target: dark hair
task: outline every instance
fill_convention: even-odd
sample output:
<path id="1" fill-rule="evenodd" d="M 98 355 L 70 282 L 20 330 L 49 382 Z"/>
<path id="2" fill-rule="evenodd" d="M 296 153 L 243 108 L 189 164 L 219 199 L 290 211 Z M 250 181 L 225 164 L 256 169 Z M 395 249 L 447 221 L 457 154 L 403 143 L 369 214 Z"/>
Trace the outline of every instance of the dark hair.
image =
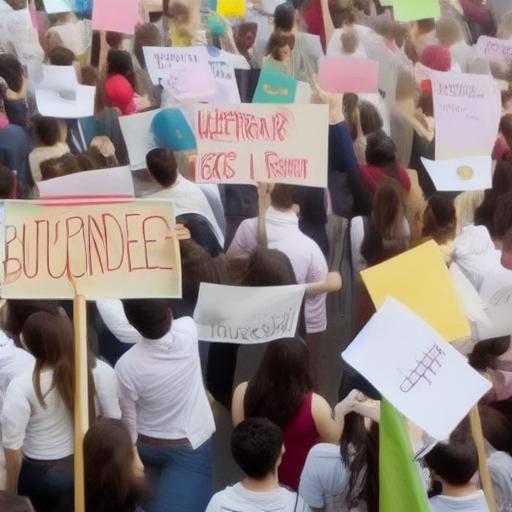
<path id="1" fill-rule="evenodd" d="M 81 83 L 84 85 L 97 86 L 98 82 L 98 73 L 96 68 L 92 66 L 88 65 L 86 66 L 82 66 L 81 71 Z"/>
<path id="2" fill-rule="evenodd" d="M 119 74 L 125 77 L 130 83 L 134 89 L 137 89 L 137 84 L 131 55 L 129 52 L 121 50 L 117 50 L 111 49 L 107 55 L 107 75 Z"/>
<path id="3" fill-rule="evenodd" d="M 33 128 L 34 138 L 37 143 L 46 146 L 55 146 L 61 139 L 61 131 L 59 121 L 55 118 L 51 117 L 35 116 L 33 119 Z"/>
<path id="4" fill-rule="evenodd" d="M 128 429 L 121 420 L 104 418 L 98 421 L 86 434 L 84 438 L 84 456 L 85 474 L 86 508 L 87 512 L 133 512 L 136 507 L 138 494 L 134 488 L 132 470 L 135 456 L 134 447 Z"/>
<path id="5" fill-rule="evenodd" d="M 508 145 L 512 144 L 512 114 L 508 113 L 503 116 L 500 120 L 499 127 L 499 132 L 501 132 L 504 136 L 506 140 Z"/>
<path id="6" fill-rule="evenodd" d="M 185 0 L 178 1 L 174 1 L 170 4 L 170 0 L 164 0 L 163 5 L 163 11 L 166 16 L 175 20 L 180 23 L 185 24 L 189 22 L 191 14 L 189 9 L 184 1 Z"/>
<path id="7" fill-rule="evenodd" d="M 499 239 L 503 238 L 506 233 L 512 226 L 512 189 L 507 193 L 502 195 L 498 198 L 495 212 L 493 220 L 492 233 L 493 236 Z"/>
<path id="8" fill-rule="evenodd" d="M 475 225 L 483 225 L 487 228 L 491 235 L 494 235 L 493 230 L 493 222 L 498 200 L 501 196 L 512 190 L 512 162 L 506 160 L 500 159 L 496 165 L 492 181 L 492 188 L 485 191 L 484 198 L 482 202 L 475 212 Z"/>
<path id="9" fill-rule="evenodd" d="M 244 401 L 245 418 L 258 417 L 266 417 L 284 430 L 296 415 L 300 408 L 306 395 L 312 391 L 312 383 L 309 371 L 308 356 L 308 348 L 302 340 L 294 338 L 288 338 L 275 341 L 268 344 L 263 358 L 254 376 L 248 385 Z"/>
<path id="10" fill-rule="evenodd" d="M 292 50 L 295 45 L 295 37 L 292 35 L 288 35 L 282 34 L 278 32 L 274 32 L 270 37 L 268 41 L 267 48 L 267 55 L 271 55 L 275 60 L 280 60 L 280 50 L 288 45 Z"/>
<path id="11" fill-rule="evenodd" d="M 340 38 L 343 51 L 348 54 L 352 54 L 356 51 L 359 44 L 359 39 L 357 31 L 353 28 L 347 28 L 343 30 Z"/>
<path id="12" fill-rule="evenodd" d="M 143 47 L 148 46 L 161 46 L 162 42 L 162 37 L 157 27 L 151 23 L 146 23 L 136 28 L 134 39 L 134 54 L 139 64 L 142 68 L 146 68 L 146 65 L 144 56 Z"/>
<path id="13" fill-rule="evenodd" d="M 356 21 L 356 14 L 353 8 L 339 8 L 335 9 L 335 25 L 338 27 L 343 27 L 349 25 L 353 25 Z"/>
<path id="14" fill-rule="evenodd" d="M 452 485 L 464 485 L 468 483 L 478 470 L 478 456 L 476 448 L 469 432 L 469 422 L 466 418 L 455 430 L 450 436 L 448 443 L 438 443 L 424 458 L 426 464 L 434 473 L 447 482 Z"/>
<path id="15" fill-rule="evenodd" d="M 20 496 L 16 494 L 6 491 L 0 491 L 0 510 L 7 512 L 35 512 L 30 501 L 27 497 Z"/>
<path id="16" fill-rule="evenodd" d="M 125 38 L 124 34 L 118 32 L 112 31 L 107 31 L 105 37 L 106 42 L 109 47 L 113 49 L 119 49 L 123 42 Z"/>
<path id="17" fill-rule="evenodd" d="M 284 2 L 276 7 L 274 13 L 274 30 L 279 31 L 288 32 L 292 31 L 295 24 L 296 16 L 296 11 L 293 5 L 288 2 Z"/>
<path id="18" fill-rule="evenodd" d="M 380 130 L 367 136 L 366 159 L 368 165 L 383 168 L 389 176 L 396 177 L 398 170 L 398 165 L 396 153 L 397 152 L 395 143 L 384 131 Z"/>
<path id="19" fill-rule="evenodd" d="M 37 312 L 42 311 L 52 314 L 56 316 L 60 314 L 58 302 L 37 300 L 10 300 L 7 302 L 8 310 L 7 318 L 4 328 L 15 341 L 19 341 L 19 337 L 26 321 L 31 315 Z"/>
<path id="20" fill-rule="evenodd" d="M 76 156 L 78 164 L 79 171 L 88 171 L 92 170 L 105 169 L 111 167 L 108 159 L 104 157 L 98 149 L 93 147 L 88 149 L 87 151 L 83 152 Z"/>
<path id="21" fill-rule="evenodd" d="M 378 132 L 383 129 L 383 121 L 381 116 L 378 110 L 373 103 L 366 100 L 360 100 L 359 105 L 360 115 L 362 132 L 366 136 L 372 133 Z"/>
<path id="22" fill-rule="evenodd" d="M 4 165 L 0 164 L 0 199 L 8 199 L 12 198 L 16 182 L 15 173 Z"/>
<path id="23" fill-rule="evenodd" d="M 40 384 L 40 376 L 43 369 L 49 367 L 53 369 L 53 382 L 52 387 L 58 391 L 69 411 L 73 413 L 75 381 L 74 372 L 74 356 L 73 325 L 66 315 L 56 315 L 41 311 L 31 315 L 23 325 L 22 334 L 24 344 L 36 359 L 33 375 L 33 381 L 36 397 L 42 407 L 46 407 L 45 399 Z"/>
<path id="24" fill-rule="evenodd" d="M 65 47 L 60 46 L 56 46 L 49 51 L 48 56 L 48 60 L 51 65 L 60 66 L 71 66 L 77 60 L 75 55 L 72 51 Z"/>
<path id="25" fill-rule="evenodd" d="M 295 285 L 297 283 L 294 271 L 288 256 L 279 250 L 258 247 L 252 251 L 249 258 L 246 272 L 242 280 L 242 286 L 272 286 Z"/>
<path id="26" fill-rule="evenodd" d="M 272 206 L 278 209 L 285 210 L 290 210 L 295 202 L 296 186 L 292 185 L 284 184 L 276 184 L 273 189 L 270 195 L 271 201 Z"/>
<path id="27" fill-rule="evenodd" d="M 146 162 L 148 170 L 152 176 L 162 187 L 167 188 L 171 187 L 176 181 L 178 177 L 178 165 L 173 151 L 167 148 L 157 148 L 150 151 L 146 156 Z"/>
<path id="28" fill-rule="evenodd" d="M 144 338 L 155 340 L 159 339 L 166 335 L 171 328 L 173 318 L 172 311 L 166 299 L 128 299 L 123 301 L 124 311 L 129 322 Z"/>
<path id="29" fill-rule="evenodd" d="M 424 18 L 426 19 L 421 19 L 416 21 L 417 26 L 419 30 L 423 33 L 427 33 L 432 31 L 436 29 L 436 25 L 435 20 L 434 18 Z"/>
<path id="30" fill-rule="evenodd" d="M 396 224 L 399 215 L 404 213 L 404 193 L 402 188 L 395 179 L 387 178 L 379 183 L 375 192 L 374 199 L 373 209 L 368 228 L 365 233 L 361 249 L 361 253 L 370 267 L 371 266 L 380 263 L 408 249 L 408 240 L 404 238 L 397 238 L 393 232 L 393 228 Z"/>
<path id="31" fill-rule="evenodd" d="M 176 216 L 176 222 L 184 225 L 190 232 L 192 240 L 207 251 L 208 254 L 213 258 L 215 258 L 223 252 L 223 248 L 220 244 L 210 222 L 203 215 L 195 213 L 187 213 Z M 180 248 L 183 243 L 188 241 L 184 240 L 180 242 Z"/>
<path id="32" fill-rule="evenodd" d="M 79 165 L 76 157 L 70 153 L 67 153 L 62 156 L 44 161 L 40 165 L 42 179 L 45 180 L 63 176 L 77 172 L 79 169 Z"/>
<path id="33" fill-rule="evenodd" d="M 9 88 L 10 89 L 15 92 L 20 92 L 23 85 L 23 67 L 17 58 L 13 55 L 9 53 L 0 53 L 0 77 L 6 81 Z"/>
<path id="34" fill-rule="evenodd" d="M 474 347 L 471 353 L 468 357 L 468 361 L 471 366 L 477 370 L 484 371 L 487 369 L 496 369 L 497 359 L 509 349 L 510 343 L 510 336 L 503 336 L 500 337 L 479 341 Z"/>
<path id="35" fill-rule="evenodd" d="M 508 90 L 502 91 L 501 95 L 502 105 L 504 107 L 506 103 L 507 103 L 512 100 L 512 90 L 510 89 L 506 89 Z"/>
<path id="36" fill-rule="evenodd" d="M 440 194 L 435 194 L 429 198 L 426 208 L 423 213 L 423 220 L 422 237 L 430 237 L 439 244 L 444 244 L 450 240 L 454 239 L 456 234 L 457 218 L 456 211 L 452 199 Z"/>
<path id="37" fill-rule="evenodd" d="M 283 446 L 283 437 L 281 429 L 271 421 L 262 417 L 256 417 L 247 419 L 236 426 L 231 437 L 231 449 L 234 460 L 240 467 L 247 476 L 257 479 L 262 479 L 275 470 L 276 465 L 281 455 Z"/>
<path id="38" fill-rule="evenodd" d="M 356 114 L 357 109 L 360 105 L 359 98 L 356 94 L 352 93 L 345 93 L 342 100 L 343 104 L 343 110 L 349 129 L 352 140 L 355 141 L 359 135 Z"/>
<path id="39" fill-rule="evenodd" d="M 479 405 L 479 410 L 484 437 L 492 446 L 495 449 L 512 455 L 512 423 L 507 416 L 493 407 L 486 405 Z"/>

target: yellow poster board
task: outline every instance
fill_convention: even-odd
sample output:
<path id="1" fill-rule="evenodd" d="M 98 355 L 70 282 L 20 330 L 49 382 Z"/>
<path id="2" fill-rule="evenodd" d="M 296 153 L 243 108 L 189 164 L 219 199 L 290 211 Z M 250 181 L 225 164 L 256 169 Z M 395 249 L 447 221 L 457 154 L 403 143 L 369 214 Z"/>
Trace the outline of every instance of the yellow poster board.
<path id="1" fill-rule="evenodd" d="M 361 276 L 376 307 L 380 307 L 388 296 L 394 297 L 412 310 L 427 322 L 449 342 L 470 336 L 471 332 L 470 326 L 464 314 L 463 308 L 451 280 L 441 252 L 436 243 L 431 241 L 378 265 L 361 272 Z"/>
<path id="2" fill-rule="evenodd" d="M 217 0 L 217 12 L 223 16 L 230 17 L 241 17 L 245 16 L 246 10 L 246 0 Z"/>
<path id="3" fill-rule="evenodd" d="M 1 288 L 0 294 L 2 298 L 47 299 L 72 299 L 75 293 L 67 275 L 72 275 L 80 294 L 91 300 L 102 298 L 171 298 L 181 297 L 181 271 L 179 245 L 174 236 L 174 216 L 171 201 L 132 200 L 127 202 L 76 204 L 61 204 L 25 201 L 6 201 L 3 205 L 0 247 L 2 263 Z"/>

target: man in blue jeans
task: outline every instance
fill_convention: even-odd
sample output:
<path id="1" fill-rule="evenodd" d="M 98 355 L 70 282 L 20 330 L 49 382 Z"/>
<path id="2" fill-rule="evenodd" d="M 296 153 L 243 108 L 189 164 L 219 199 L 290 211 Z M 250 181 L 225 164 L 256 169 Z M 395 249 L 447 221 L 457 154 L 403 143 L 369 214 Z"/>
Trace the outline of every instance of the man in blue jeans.
<path id="1" fill-rule="evenodd" d="M 212 460 L 210 439 L 215 429 L 212 412 L 204 388 L 199 357 L 197 331 L 194 321 L 188 317 L 174 320 L 167 300 L 125 300 L 121 306 L 120 301 L 101 301 L 102 316 L 112 333 L 122 342 L 135 343 L 120 359 L 115 368 L 118 378 L 118 389 L 123 417 L 130 430 L 154 487 L 147 512 L 199 512 L 204 510 L 212 494 Z"/>

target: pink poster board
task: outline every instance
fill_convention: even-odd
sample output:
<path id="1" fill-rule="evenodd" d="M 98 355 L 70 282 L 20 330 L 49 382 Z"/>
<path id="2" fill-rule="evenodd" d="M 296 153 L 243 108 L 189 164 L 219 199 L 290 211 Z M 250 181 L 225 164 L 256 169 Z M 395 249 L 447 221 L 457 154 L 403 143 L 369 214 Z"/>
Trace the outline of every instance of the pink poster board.
<path id="1" fill-rule="evenodd" d="M 333 93 L 342 93 L 346 92 L 361 93 L 370 93 L 377 92 L 378 88 L 379 68 L 379 62 L 368 59 L 342 58 L 334 58 L 326 57 L 321 60 L 318 79 L 319 86 L 324 90 Z"/>

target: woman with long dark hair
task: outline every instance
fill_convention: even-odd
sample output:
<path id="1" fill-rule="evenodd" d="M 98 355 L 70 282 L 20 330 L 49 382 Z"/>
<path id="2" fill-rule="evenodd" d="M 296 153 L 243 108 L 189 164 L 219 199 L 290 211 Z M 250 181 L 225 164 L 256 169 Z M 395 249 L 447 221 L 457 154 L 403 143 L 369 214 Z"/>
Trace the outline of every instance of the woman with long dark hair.
<path id="1" fill-rule="evenodd" d="M 7 483 L 8 490 L 29 496 L 37 512 L 67 512 L 71 510 L 73 499 L 73 418 L 75 379 L 73 329 L 71 321 L 63 314 L 53 314 L 46 311 L 40 311 L 31 315 L 24 324 L 21 333 L 21 342 L 35 358 L 34 372 L 17 376 L 12 380 L 7 389 L 1 417 L 3 445 L 6 457 Z M 112 387 L 115 383 L 112 370 L 104 363 L 97 362 L 95 369 L 89 372 L 89 389 L 90 411 L 93 418 L 96 398 L 102 415 L 121 417 L 117 397 L 109 402 Z"/>
<path id="2" fill-rule="evenodd" d="M 131 439 L 130 433 L 122 421 L 114 419 L 102 419 L 87 432 L 84 439 L 85 486 L 86 498 L 86 512 L 134 512 L 144 489 L 144 468 Z"/>
<path id="3" fill-rule="evenodd" d="M 334 420 L 331 408 L 324 398 L 314 392 L 309 370 L 307 346 L 302 340 L 295 338 L 274 341 L 268 344 L 264 357 L 251 381 L 240 384 L 233 393 L 232 416 L 235 426 L 246 418 L 257 417 L 265 417 L 283 429 L 285 452 L 279 471 L 279 481 L 295 490 L 298 488 L 300 475 L 309 450 L 321 440 L 333 443 L 338 441 L 342 433 L 345 404 L 340 404 L 336 407 Z"/>

